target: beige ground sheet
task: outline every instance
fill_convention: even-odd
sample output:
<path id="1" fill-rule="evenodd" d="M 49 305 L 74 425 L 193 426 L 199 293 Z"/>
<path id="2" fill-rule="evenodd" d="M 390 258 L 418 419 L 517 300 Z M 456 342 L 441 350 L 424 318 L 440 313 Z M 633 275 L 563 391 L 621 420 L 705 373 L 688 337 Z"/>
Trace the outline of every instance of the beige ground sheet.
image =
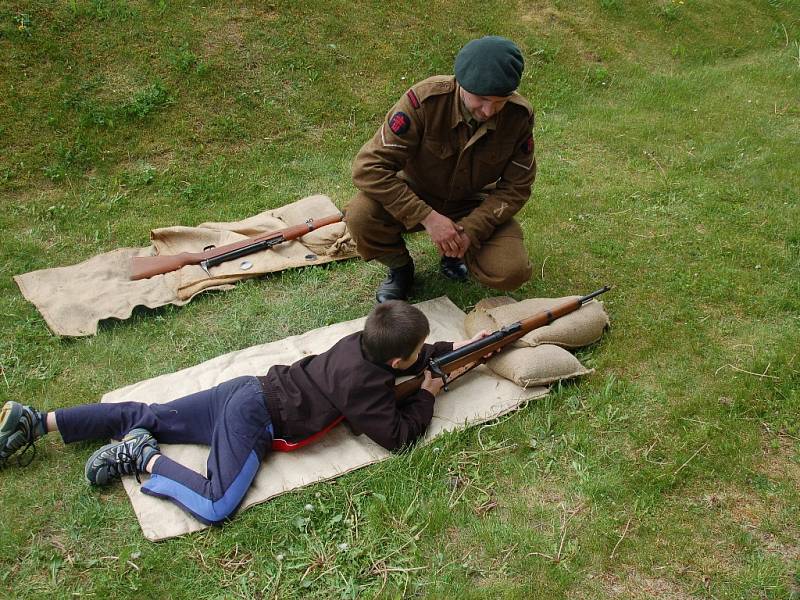
<path id="1" fill-rule="evenodd" d="M 264 374 L 273 364 L 290 364 L 305 355 L 323 352 L 344 336 L 363 328 L 365 317 L 311 331 L 301 335 L 227 354 L 189 368 L 141 382 L 106 394 L 101 402 L 139 401 L 151 403 L 162 403 L 210 387 L 237 376 Z M 242 510 L 288 491 L 317 482 L 334 478 L 348 472 L 388 458 L 391 454 L 364 436 L 355 436 L 342 424 L 318 442 L 295 452 L 268 454 L 240 508 Z M 452 429 L 491 420 L 513 410 L 526 400 L 547 394 L 547 387 L 522 388 L 496 375 L 485 367 L 480 367 L 453 385 L 450 391 L 437 396 L 434 417 L 426 435 L 426 441 Z M 156 541 L 200 530 L 207 527 L 168 501 L 143 495 L 133 477 L 124 477 L 123 482 L 146 539 Z M 429 341 L 465 339 L 464 322 L 465 314 L 445 296 L 416 305 L 427 315 L 431 325 Z M 204 474 L 209 448 L 202 446 L 164 444 L 161 448 L 166 455 Z"/>
<path id="2" fill-rule="evenodd" d="M 136 281 L 130 281 L 130 262 L 133 257 L 198 252 L 210 245 L 220 246 L 240 241 L 250 237 L 338 213 L 338 209 L 326 195 L 313 195 L 276 209 L 265 211 L 242 221 L 227 223 L 204 223 L 196 227 L 177 226 L 153 230 L 151 234 L 152 245 L 145 248 L 123 248 L 98 255 L 76 265 L 40 270 L 13 277 L 25 298 L 35 305 L 52 331 L 58 335 L 79 337 L 96 334 L 99 321 L 107 318 L 128 319 L 136 306 L 155 308 L 169 304 L 184 305 L 201 292 L 210 289 L 229 289 L 236 281 L 290 268 L 326 263 L 356 256 L 355 248 L 344 223 L 337 223 L 312 232 L 295 241 L 287 242 L 238 260 L 229 261 L 211 269 L 211 278 L 197 265 L 188 265 L 177 271 Z M 245 259 L 252 265 L 246 271 L 240 267 Z"/>

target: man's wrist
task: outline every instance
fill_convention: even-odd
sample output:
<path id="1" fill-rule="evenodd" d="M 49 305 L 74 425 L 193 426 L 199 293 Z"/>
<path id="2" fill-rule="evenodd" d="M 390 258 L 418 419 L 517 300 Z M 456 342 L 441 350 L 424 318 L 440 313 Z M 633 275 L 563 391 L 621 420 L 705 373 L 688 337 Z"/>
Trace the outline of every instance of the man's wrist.
<path id="1" fill-rule="evenodd" d="M 430 208 L 425 216 L 420 220 L 420 224 L 427 228 L 431 223 L 430 223 L 432 219 L 435 219 L 436 211 Z"/>
<path id="2" fill-rule="evenodd" d="M 457 222 L 457 226 L 460 232 L 468 237 L 471 245 L 473 246 L 477 244 L 480 240 L 478 237 L 477 232 L 473 224 L 467 216 Z"/>

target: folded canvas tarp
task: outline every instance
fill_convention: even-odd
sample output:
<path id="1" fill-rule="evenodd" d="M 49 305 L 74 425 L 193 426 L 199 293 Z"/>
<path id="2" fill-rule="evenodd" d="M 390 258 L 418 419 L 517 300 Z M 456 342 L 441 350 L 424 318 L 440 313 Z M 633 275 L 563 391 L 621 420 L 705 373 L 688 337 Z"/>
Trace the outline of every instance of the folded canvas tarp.
<path id="1" fill-rule="evenodd" d="M 300 238 L 248 256 L 249 268 L 243 271 L 239 260 L 230 261 L 213 268 L 211 278 L 199 265 L 190 265 L 173 272 L 136 281 L 130 280 L 130 262 L 133 257 L 197 252 L 210 245 L 219 246 L 240 241 L 248 237 L 302 223 L 310 218 L 319 218 L 338 213 L 338 209 L 327 196 L 313 195 L 276 209 L 265 211 L 242 221 L 226 223 L 204 223 L 196 227 L 177 226 L 153 230 L 151 234 L 152 245 L 144 248 L 123 248 L 98 255 L 76 265 L 39 270 L 15 276 L 15 280 L 26 299 L 36 306 L 53 332 L 62 336 L 86 336 L 96 334 L 99 321 L 110 318 L 127 320 L 136 306 L 154 308 L 170 304 L 182 306 L 204 291 L 229 289 L 237 281 L 287 269 L 330 262 L 356 256 L 355 247 L 344 223 L 340 222 L 314 231 Z"/>

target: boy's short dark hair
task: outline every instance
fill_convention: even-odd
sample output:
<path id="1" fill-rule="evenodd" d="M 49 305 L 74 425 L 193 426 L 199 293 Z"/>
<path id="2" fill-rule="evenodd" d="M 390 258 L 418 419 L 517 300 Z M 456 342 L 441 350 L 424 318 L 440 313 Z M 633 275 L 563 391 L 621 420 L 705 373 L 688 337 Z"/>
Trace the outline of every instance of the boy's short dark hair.
<path id="1" fill-rule="evenodd" d="M 375 363 L 381 364 L 396 358 L 407 359 L 431 331 L 427 318 L 419 309 L 401 300 L 390 300 L 375 306 L 368 316 L 362 334 L 362 347 L 367 359 Z"/>

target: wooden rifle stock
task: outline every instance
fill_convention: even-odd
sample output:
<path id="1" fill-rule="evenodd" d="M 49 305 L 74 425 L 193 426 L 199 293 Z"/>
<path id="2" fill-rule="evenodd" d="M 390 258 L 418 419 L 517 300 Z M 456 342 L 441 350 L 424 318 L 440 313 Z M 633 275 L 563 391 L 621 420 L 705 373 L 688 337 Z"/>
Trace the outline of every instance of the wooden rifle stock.
<path id="1" fill-rule="evenodd" d="M 488 336 L 445 354 L 431 359 L 428 365 L 428 370 L 445 381 L 445 390 L 452 379 L 448 376 L 457 370 L 471 365 L 470 369 L 487 361 L 487 356 L 518 340 L 531 331 L 551 323 L 555 320 L 579 309 L 588 301 L 611 289 L 609 285 L 587 295 L 573 299 L 564 300 L 548 310 L 541 311 L 528 318 L 506 326 L 492 333 Z M 424 372 L 395 385 L 395 396 L 399 401 L 419 390 L 424 379 Z"/>
<path id="2" fill-rule="evenodd" d="M 341 221 L 344 215 L 339 214 L 317 219 L 308 219 L 305 223 L 275 231 L 262 234 L 248 239 L 218 247 L 213 247 L 200 252 L 185 252 L 174 255 L 161 255 L 146 257 L 134 257 L 131 261 L 131 268 L 130 279 L 135 280 L 143 279 L 177 270 L 187 265 L 198 264 L 210 275 L 208 269 L 221 263 L 265 249 L 269 248 L 280 243 L 298 238 L 316 229 Z"/>

